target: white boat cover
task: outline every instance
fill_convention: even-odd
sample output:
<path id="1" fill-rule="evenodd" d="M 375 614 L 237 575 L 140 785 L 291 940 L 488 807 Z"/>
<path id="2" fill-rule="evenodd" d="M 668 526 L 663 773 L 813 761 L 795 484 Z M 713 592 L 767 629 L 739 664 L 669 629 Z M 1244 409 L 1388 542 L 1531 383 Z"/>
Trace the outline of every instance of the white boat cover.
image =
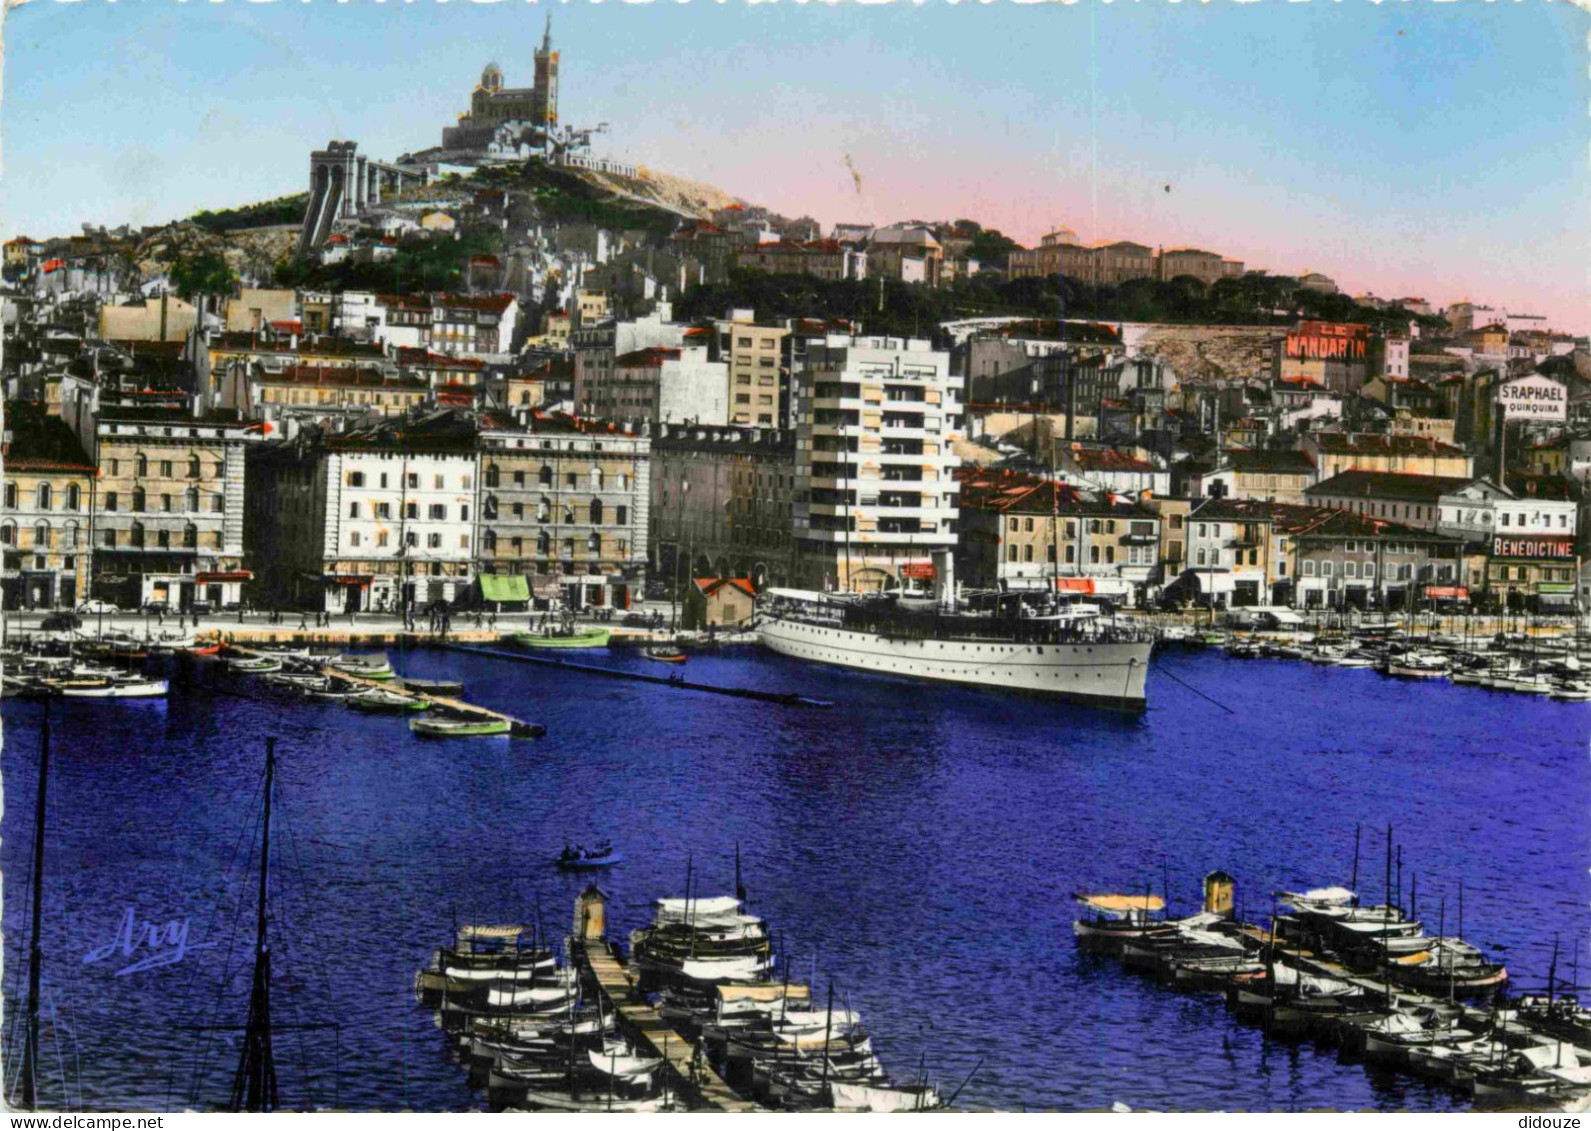
<path id="1" fill-rule="evenodd" d="M 927 1110 L 940 1106 L 940 1099 L 936 1091 L 930 1089 L 924 1091 L 834 1080 L 830 1085 L 833 1104 L 836 1110 L 875 1113 Z"/>
<path id="2" fill-rule="evenodd" d="M 458 928 L 458 937 L 461 942 L 476 939 L 513 939 L 532 932 L 533 928 L 524 926 L 510 925 L 465 925 Z"/>
<path id="3" fill-rule="evenodd" d="M 1286 903 L 1298 909 L 1316 909 L 1343 906 L 1351 903 L 1355 896 L 1354 892 L 1344 887 L 1336 886 L 1297 893 L 1284 891 L 1278 894 Z"/>
<path id="4" fill-rule="evenodd" d="M 685 899 L 681 898 L 664 898 L 656 900 L 657 923 L 682 923 L 690 919 L 702 924 L 709 919 L 726 917 L 738 914 L 741 904 L 734 896 L 713 897 Z"/>
<path id="5" fill-rule="evenodd" d="M 663 1062 L 661 1058 L 646 1058 L 636 1056 L 627 1051 L 622 1054 L 611 1054 L 604 1050 L 588 1049 L 588 1056 L 592 1065 L 602 1073 L 615 1076 L 632 1078 L 648 1075 L 657 1069 Z"/>
<path id="6" fill-rule="evenodd" d="M 1536 1046 L 1520 1050 L 1516 1053 L 1514 1063 L 1523 1071 L 1540 1071 L 1550 1069 L 1574 1069 L 1580 1065 L 1574 1047 L 1568 1042 Z"/>
<path id="7" fill-rule="evenodd" d="M 697 980 L 737 979 L 748 979 L 755 978 L 766 970 L 766 960 L 755 956 L 735 956 L 720 958 L 700 958 L 683 960 L 680 969 L 685 977 Z"/>
<path id="8" fill-rule="evenodd" d="M 1123 916 L 1134 913 L 1144 913 L 1164 910 L 1165 904 L 1160 896 L 1150 895 L 1120 894 L 1080 894 L 1075 897 L 1077 901 L 1098 912 L 1109 915 Z"/>
<path id="9" fill-rule="evenodd" d="M 1586 1086 L 1591 1085 L 1591 1065 L 1576 1065 L 1578 1066 L 1561 1068 L 1549 1067 L 1542 1070 L 1546 1076 L 1565 1082 L 1579 1086 Z M 1566 1051 L 1566 1061 L 1569 1055 Z"/>

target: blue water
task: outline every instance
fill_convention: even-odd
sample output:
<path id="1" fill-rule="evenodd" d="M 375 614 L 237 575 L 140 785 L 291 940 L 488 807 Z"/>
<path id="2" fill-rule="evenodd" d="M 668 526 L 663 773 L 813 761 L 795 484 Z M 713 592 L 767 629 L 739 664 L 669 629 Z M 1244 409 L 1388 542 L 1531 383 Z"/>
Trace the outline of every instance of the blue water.
<path id="1" fill-rule="evenodd" d="M 1245 910 L 1263 916 L 1276 888 L 1348 882 L 1356 822 L 1366 827 L 1360 887 L 1381 897 L 1384 827 L 1391 822 L 1421 911 L 1435 929 L 1440 896 L 1453 931 L 1462 880 L 1466 936 L 1503 957 L 1521 983 L 1544 980 L 1552 941 L 1591 938 L 1590 707 L 1281 661 L 1234 661 L 1216 652 L 1159 655 L 1142 718 L 847 673 L 750 651 L 692 658 L 691 680 L 801 692 L 836 702 L 832 711 L 795 709 L 447 652 L 392 652 L 399 670 L 419 677 L 462 676 L 469 698 L 548 725 L 544 740 L 423 741 L 402 720 L 281 698 L 206 661 L 178 660 L 169 703 L 54 704 L 52 811 L 47 861 L 45 1101 L 98 1108 L 165 1107 L 225 1102 L 235 1037 L 183 1027 L 243 1022 L 253 903 L 236 856 L 254 837 L 265 735 L 280 736 L 274 922 L 277 1022 L 337 1021 L 341 1029 L 282 1032 L 277 1051 L 285 1100 L 370 1108 L 463 1109 L 480 1105 L 409 992 L 413 974 L 459 919 L 534 920 L 566 932 L 581 879 L 546 866 L 565 840 L 611 835 L 628 859 L 602 878 L 616 935 L 643 924 L 648 899 L 682 894 L 688 859 L 704 878 L 703 895 L 731 890 L 737 841 L 751 897 L 797 972 L 861 1010 L 887 1067 L 955 1087 L 981 1060 L 959 1103 L 1002 1108 L 1454 1109 L 1462 1103 L 1441 1089 L 1341 1062 L 1310 1045 L 1269 1044 L 1230 1017 L 1217 997 L 1177 993 L 1075 950 L 1072 892 L 1169 885 L 1173 913 L 1191 912 L 1205 871 L 1233 872 Z M 39 704 L 5 704 L 5 996 L 20 996 Z M 116 976 L 127 960 L 81 961 L 112 938 L 127 907 L 155 922 L 189 919 L 192 942 L 216 943 L 167 966 Z M 664 666 L 598 652 L 597 661 L 666 675 Z M 1167 677 L 1172 674 L 1232 709 L 1230 714 Z"/>

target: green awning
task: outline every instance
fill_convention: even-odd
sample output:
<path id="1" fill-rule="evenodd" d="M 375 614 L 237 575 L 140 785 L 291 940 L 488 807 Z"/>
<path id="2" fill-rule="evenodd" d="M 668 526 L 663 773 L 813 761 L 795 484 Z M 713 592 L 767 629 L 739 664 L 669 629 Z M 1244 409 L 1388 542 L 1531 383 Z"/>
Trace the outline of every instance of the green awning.
<path id="1" fill-rule="evenodd" d="M 507 575 L 481 574 L 479 580 L 483 600 L 491 602 L 525 602 L 531 600 L 526 578 L 522 575 Z"/>

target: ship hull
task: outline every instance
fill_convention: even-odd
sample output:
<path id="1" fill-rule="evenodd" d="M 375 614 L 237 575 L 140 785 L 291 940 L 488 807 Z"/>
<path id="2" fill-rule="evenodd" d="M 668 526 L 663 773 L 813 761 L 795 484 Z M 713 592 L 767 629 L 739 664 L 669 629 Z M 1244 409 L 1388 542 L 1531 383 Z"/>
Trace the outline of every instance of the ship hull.
<path id="1" fill-rule="evenodd" d="M 1056 643 L 1038 644 L 973 640 L 896 638 L 802 621 L 771 617 L 763 619 L 758 630 L 761 643 L 780 655 L 889 675 L 1074 701 L 1131 712 L 1143 711 L 1146 705 L 1146 680 L 1152 643 L 1148 641 Z"/>

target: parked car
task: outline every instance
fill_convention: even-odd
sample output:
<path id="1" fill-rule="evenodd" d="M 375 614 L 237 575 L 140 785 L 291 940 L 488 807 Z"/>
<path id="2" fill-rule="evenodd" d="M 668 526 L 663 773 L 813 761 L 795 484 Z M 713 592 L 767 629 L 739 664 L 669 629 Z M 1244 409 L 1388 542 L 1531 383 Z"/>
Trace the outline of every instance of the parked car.
<path id="1" fill-rule="evenodd" d="M 96 599 L 92 599 L 79 605 L 76 611 L 80 614 L 90 615 L 115 614 L 120 611 L 117 606 L 111 603 Z"/>
<path id="2" fill-rule="evenodd" d="M 623 619 L 622 624 L 627 627 L 645 627 L 650 623 L 651 619 L 649 616 L 637 613 L 629 613 Z"/>
<path id="3" fill-rule="evenodd" d="M 151 601 L 144 604 L 141 608 L 141 613 L 148 615 L 163 615 L 170 612 L 169 602 L 163 601 Z"/>

